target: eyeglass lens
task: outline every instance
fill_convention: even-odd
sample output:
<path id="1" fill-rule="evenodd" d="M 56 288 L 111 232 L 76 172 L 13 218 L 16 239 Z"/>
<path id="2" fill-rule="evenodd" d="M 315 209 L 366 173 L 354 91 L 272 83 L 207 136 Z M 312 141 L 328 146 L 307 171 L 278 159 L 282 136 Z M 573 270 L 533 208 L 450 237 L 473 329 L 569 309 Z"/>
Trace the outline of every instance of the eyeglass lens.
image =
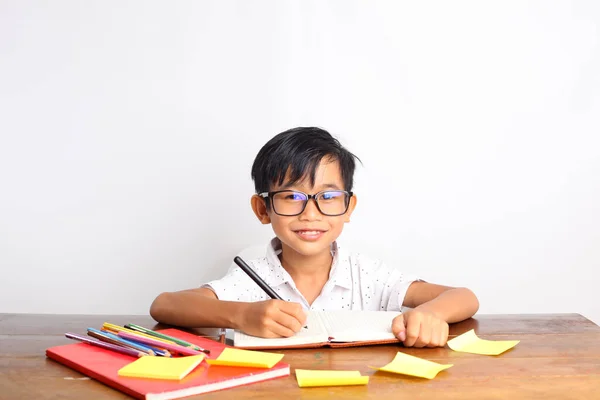
<path id="1" fill-rule="evenodd" d="M 307 195 L 301 192 L 285 191 L 276 193 L 272 198 L 275 211 L 278 214 L 291 216 L 301 214 L 308 199 Z M 328 215 L 337 215 L 344 214 L 347 209 L 349 193 L 342 191 L 326 191 L 318 194 L 316 200 L 318 207 L 323 214 Z"/>

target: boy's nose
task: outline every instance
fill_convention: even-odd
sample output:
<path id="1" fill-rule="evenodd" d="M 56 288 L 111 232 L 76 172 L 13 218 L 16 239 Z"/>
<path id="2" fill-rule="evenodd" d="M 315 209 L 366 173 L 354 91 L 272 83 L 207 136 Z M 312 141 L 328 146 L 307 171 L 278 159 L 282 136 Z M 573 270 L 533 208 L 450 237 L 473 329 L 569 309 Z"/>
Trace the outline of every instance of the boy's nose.
<path id="1" fill-rule="evenodd" d="M 321 218 L 321 214 L 316 204 L 316 203 L 315 199 L 309 199 L 304 210 L 300 215 L 300 219 L 307 220 L 318 220 Z"/>

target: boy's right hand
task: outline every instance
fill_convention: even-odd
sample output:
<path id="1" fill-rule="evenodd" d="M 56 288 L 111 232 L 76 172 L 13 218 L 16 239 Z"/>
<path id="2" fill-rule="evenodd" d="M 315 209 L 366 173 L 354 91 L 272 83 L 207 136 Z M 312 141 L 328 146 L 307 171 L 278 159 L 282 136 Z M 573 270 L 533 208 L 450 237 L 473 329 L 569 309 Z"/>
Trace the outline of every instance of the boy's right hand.
<path id="1" fill-rule="evenodd" d="M 267 338 L 290 337 L 300 330 L 305 325 L 307 316 L 299 303 L 288 302 L 280 300 L 267 300 L 258 302 L 249 303 L 241 309 L 241 314 L 239 318 L 239 329 L 249 335 Z"/>

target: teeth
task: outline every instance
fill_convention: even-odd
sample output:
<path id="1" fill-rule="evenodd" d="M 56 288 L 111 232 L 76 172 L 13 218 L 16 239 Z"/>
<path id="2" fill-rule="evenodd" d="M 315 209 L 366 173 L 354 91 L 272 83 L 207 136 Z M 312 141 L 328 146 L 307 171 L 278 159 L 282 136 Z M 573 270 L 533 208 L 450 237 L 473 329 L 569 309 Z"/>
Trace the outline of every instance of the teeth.
<path id="1" fill-rule="evenodd" d="M 320 233 L 320 231 L 298 231 L 298 233 L 305 235 L 315 235 Z"/>

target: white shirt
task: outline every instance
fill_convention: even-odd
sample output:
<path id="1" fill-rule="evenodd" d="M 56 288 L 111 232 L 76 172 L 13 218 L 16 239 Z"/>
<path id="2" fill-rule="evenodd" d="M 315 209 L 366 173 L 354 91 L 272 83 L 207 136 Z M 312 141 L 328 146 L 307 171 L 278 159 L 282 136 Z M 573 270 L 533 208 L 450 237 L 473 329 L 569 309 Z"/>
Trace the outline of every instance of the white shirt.
<path id="1" fill-rule="evenodd" d="M 395 268 L 389 267 L 379 260 L 370 258 L 360 253 L 349 253 L 335 241 L 332 245 L 333 261 L 329 277 L 321 292 L 311 305 L 297 289 L 293 280 L 289 274 L 282 266 L 278 256 L 281 252 L 281 241 L 275 237 L 267 246 L 265 257 L 251 260 L 245 260 L 264 281 L 279 294 L 282 299 L 301 304 L 305 310 L 327 311 L 332 310 L 341 310 L 400 311 L 409 285 L 418 279 L 413 276 L 405 275 Z M 271 299 L 268 295 L 236 265 L 231 267 L 223 278 L 209 282 L 202 286 L 213 290 L 220 300 L 229 301 L 253 302 Z"/>

